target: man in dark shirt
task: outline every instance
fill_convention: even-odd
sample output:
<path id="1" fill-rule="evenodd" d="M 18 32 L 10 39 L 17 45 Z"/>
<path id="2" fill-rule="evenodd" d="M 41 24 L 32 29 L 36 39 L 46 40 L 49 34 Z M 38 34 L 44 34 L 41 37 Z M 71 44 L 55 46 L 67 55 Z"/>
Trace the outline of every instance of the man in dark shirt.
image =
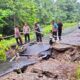
<path id="1" fill-rule="evenodd" d="M 40 25 L 37 23 L 35 23 L 34 29 L 36 34 L 36 38 L 37 42 L 42 42 L 42 36 L 40 28 Z"/>
<path id="2" fill-rule="evenodd" d="M 59 40 L 61 40 L 62 30 L 63 25 L 61 21 L 59 21 L 58 24 L 58 36 Z"/>

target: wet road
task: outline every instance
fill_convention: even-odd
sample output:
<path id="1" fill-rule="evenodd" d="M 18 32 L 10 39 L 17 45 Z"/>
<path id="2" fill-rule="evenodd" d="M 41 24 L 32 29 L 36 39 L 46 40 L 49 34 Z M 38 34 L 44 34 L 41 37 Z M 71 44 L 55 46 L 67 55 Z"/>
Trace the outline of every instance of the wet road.
<path id="1" fill-rule="evenodd" d="M 0 77 L 13 71 L 21 68 L 25 66 L 28 66 L 37 62 L 33 60 L 29 60 L 25 57 L 21 57 L 18 61 L 19 62 L 14 61 L 10 62 L 6 62 L 2 64 L 0 64 Z"/>
<path id="2" fill-rule="evenodd" d="M 80 46 L 80 29 L 78 29 L 74 31 L 73 32 L 62 37 L 62 39 L 61 43 L 70 44 L 71 45 Z"/>
<path id="3" fill-rule="evenodd" d="M 29 46 L 28 44 L 27 49 L 24 53 L 24 54 L 21 55 L 23 56 L 32 55 L 36 55 L 40 54 L 40 53 L 48 50 L 50 46 L 48 45 L 50 44 L 45 44 L 41 43 L 39 44 L 35 44 L 31 46 Z"/>

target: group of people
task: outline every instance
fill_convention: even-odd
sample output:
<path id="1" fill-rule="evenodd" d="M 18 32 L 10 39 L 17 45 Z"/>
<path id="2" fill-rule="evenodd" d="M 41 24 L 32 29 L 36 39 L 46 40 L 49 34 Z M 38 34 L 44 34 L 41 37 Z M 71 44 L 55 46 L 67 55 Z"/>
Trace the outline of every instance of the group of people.
<path id="1" fill-rule="evenodd" d="M 30 41 L 30 28 L 28 24 L 26 22 L 23 27 L 23 32 L 25 40 L 25 43 L 29 43 Z M 36 35 L 36 41 L 38 42 L 42 42 L 42 34 L 40 29 L 40 25 L 37 23 L 35 23 L 34 26 L 34 31 Z M 21 36 L 21 34 L 18 26 L 15 26 L 14 30 L 14 34 L 16 41 L 18 45 L 22 45 L 23 43 Z"/>
<path id="2" fill-rule="evenodd" d="M 55 40 L 56 42 L 57 39 L 57 35 L 59 38 L 59 40 L 61 40 L 62 28 L 63 25 L 61 21 L 60 20 L 57 24 L 53 19 L 51 22 L 52 28 L 51 33 L 52 31 L 52 36 Z M 40 26 L 38 22 L 37 21 L 34 25 L 34 30 L 36 37 L 36 41 L 38 42 L 42 42 L 42 34 Z M 25 40 L 25 43 L 29 43 L 30 41 L 30 28 L 28 24 L 26 22 L 23 27 L 23 32 Z M 18 26 L 15 26 L 14 30 L 14 34 L 16 41 L 18 45 L 22 45 L 23 43 L 21 36 L 21 34 Z"/>

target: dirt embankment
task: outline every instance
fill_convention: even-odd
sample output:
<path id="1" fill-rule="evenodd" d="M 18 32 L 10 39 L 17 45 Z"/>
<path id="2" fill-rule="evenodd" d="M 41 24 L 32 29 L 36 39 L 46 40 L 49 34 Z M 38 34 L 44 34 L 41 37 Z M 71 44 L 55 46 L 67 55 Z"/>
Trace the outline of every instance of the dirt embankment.
<path id="1" fill-rule="evenodd" d="M 66 50 L 62 51 L 54 50 L 51 57 L 47 60 L 42 60 L 35 64 L 27 67 L 27 68 L 24 73 L 18 74 L 15 72 L 11 72 L 13 73 L 7 74 L 7 75 L 0 78 L 0 80 L 77 80 L 76 77 L 76 70 L 78 66 L 80 63 L 80 47 L 76 47 L 72 46 L 72 47 Z"/>

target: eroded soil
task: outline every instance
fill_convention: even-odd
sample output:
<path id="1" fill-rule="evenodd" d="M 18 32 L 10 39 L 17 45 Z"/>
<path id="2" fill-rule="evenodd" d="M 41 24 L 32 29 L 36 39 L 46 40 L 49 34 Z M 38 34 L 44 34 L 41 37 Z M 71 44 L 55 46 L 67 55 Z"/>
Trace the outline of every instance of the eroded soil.
<path id="1" fill-rule="evenodd" d="M 12 72 L 0 78 L 0 80 L 77 80 L 76 77 L 76 70 L 78 66 L 80 63 L 80 47 L 78 47 L 72 46 L 72 47 L 64 51 L 62 51 L 54 50 L 51 57 L 47 60 L 40 60 L 42 59 L 38 60 L 39 61 L 35 64 L 30 66 L 28 66 L 24 72 L 25 73 L 17 74 L 16 72 Z"/>

